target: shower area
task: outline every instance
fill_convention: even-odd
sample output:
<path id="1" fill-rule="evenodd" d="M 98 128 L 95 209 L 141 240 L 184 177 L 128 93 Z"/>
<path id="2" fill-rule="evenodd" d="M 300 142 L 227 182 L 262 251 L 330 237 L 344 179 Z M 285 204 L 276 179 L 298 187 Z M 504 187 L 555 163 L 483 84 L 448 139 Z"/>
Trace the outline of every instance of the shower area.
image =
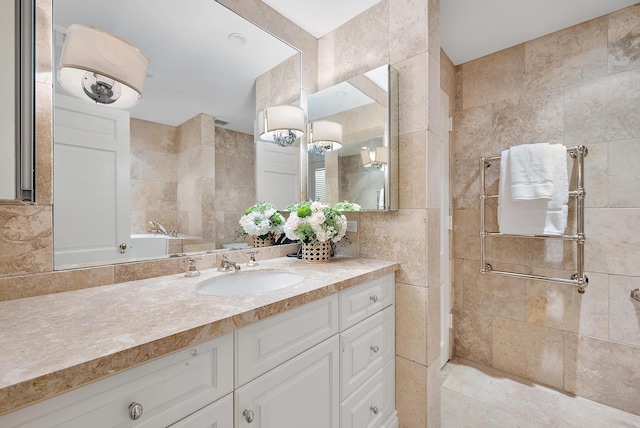
<path id="1" fill-rule="evenodd" d="M 450 114 L 453 119 L 450 154 L 451 206 L 453 222 L 451 262 L 452 266 L 453 360 L 442 369 L 443 426 L 640 426 L 640 303 L 633 295 L 640 282 L 640 131 L 640 3 L 624 9 L 457 66 L 443 57 L 441 73 L 442 90 L 451 98 Z M 517 144 L 545 143 L 589 147 L 584 163 L 586 196 L 584 200 L 584 269 L 589 281 L 584 294 L 578 293 L 574 284 L 481 273 L 481 260 L 485 259 L 495 270 L 567 278 L 576 272 L 576 249 L 573 241 L 488 237 L 481 249 L 481 180 L 485 181 L 487 193 L 497 193 L 499 168 L 486 168 L 486 177 L 480 177 L 479 158 L 496 155 Z M 496 200 L 488 201 L 484 220 L 488 230 L 497 230 Z M 545 416 L 548 408 L 552 414 L 575 412 L 575 421 Z M 576 233 L 575 213 L 570 208 L 567 234 Z M 466 411 L 476 414 L 475 425 L 462 420 Z M 573 162 L 568 162 L 570 183 L 577 180 Z M 521 401 L 522 414 L 510 407 Z"/>

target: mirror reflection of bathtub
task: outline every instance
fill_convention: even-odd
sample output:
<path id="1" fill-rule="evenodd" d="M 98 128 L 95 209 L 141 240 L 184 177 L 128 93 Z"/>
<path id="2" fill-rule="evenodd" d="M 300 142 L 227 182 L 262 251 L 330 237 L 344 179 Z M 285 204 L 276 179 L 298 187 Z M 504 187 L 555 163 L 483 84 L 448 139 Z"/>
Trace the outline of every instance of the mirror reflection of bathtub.
<path id="1" fill-rule="evenodd" d="M 129 256 L 131 259 L 154 258 L 170 255 L 180 255 L 188 253 L 201 252 L 212 252 L 207 242 L 203 242 L 202 238 L 183 234 L 171 235 L 159 233 L 146 233 L 142 234 L 131 234 L 130 239 L 130 252 Z M 222 244 L 222 249 L 226 249 L 230 248 L 234 249 L 247 248 L 249 244 L 243 243 L 231 243 L 229 244 Z"/>
<path id="2" fill-rule="evenodd" d="M 148 234 L 132 234 L 130 239 L 131 253 L 130 252 L 131 257 L 136 259 L 140 258 L 155 257 L 163 256 L 174 253 L 181 253 L 183 246 L 183 237 L 180 236 L 176 237 L 154 233 Z"/>

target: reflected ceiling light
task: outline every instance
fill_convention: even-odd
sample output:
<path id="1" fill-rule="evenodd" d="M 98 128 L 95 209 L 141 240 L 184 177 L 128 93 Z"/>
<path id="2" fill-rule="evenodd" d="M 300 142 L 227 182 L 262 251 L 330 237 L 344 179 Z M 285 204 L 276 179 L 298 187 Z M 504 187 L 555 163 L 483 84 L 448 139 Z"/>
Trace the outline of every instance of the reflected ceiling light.
<path id="1" fill-rule="evenodd" d="M 339 150 L 342 146 L 342 125 L 336 122 L 319 120 L 309 124 L 309 147 L 308 151 L 315 154 L 322 155 L 331 150 Z"/>
<path id="2" fill-rule="evenodd" d="M 58 74 L 59 81 L 65 89 L 75 96 L 84 99 L 89 99 L 99 104 L 120 108 L 131 107 L 141 98 L 149 64 L 148 58 L 139 49 L 127 42 L 111 34 L 98 29 L 79 24 L 73 24 L 68 28 L 60 59 Z"/>
<path id="3" fill-rule="evenodd" d="M 236 45 L 240 45 L 245 44 L 247 40 L 245 36 L 241 33 L 230 33 L 228 36 L 228 40 L 232 43 Z"/>
<path id="4" fill-rule="evenodd" d="M 273 143 L 283 147 L 291 146 L 298 137 L 302 136 L 305 122 L 304 111 L 302 108 L 292 105 L 274 105 L 266 108 L 258 114 L 259 132 L 261 140 Z"/>
<path id="5" fill-rule="evenodd" d="M 387 147 L 376 147 L 375 150 L 370 150 L 364 146 L 361 150 L 361 156 L 362 162 L 364 167 L 369 167 L 373 166 L 379 169 L 383 169 L 386 164 L 388 164 L 389 159 Z"/>

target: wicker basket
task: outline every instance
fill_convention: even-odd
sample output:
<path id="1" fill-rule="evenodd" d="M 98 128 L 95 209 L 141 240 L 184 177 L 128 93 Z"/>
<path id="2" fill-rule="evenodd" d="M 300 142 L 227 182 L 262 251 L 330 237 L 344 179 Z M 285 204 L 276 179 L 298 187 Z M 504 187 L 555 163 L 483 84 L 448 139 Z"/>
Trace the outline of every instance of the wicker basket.
<path id="1" fill-rule="evenodd" d="M 303 242 L 301 247 L 302 261 L 310 263 L 324 263 L 330 261 L 331 251 L 331 242 L 332 241 L 328 240 L 324 242 L 315 241 L 311 243 L 307 244 Z"/>
<path id="2" fill-rule="evenodd" d="M 253 236 L 254 243 L 253 244 L 254 247 L 262 247 L 273 246 L 275 243 L 275 239 L 274 237 L 270 232 L 267 237 L 268 238 L 262 239 L 257 236 Z"/>

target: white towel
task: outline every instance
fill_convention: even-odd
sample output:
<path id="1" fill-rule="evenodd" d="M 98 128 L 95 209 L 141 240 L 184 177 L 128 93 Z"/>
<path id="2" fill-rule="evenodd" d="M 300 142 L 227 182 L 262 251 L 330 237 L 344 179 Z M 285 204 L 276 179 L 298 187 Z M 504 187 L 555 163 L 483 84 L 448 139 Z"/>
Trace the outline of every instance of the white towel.
<path id="1" fill-rule="evenodd" d="M 553 175 L 551 159 L 551 145 L 548 143 L 540 143 L 536 144 L 526 144 L 512 147 L 509 151 L 511 194 L 513 199 L 521 200 L 542 199 L 551 199 L 553 192 Z"/>
<path id="2" fill-rule="evenodd" d="M 527 235 L 563 235 L 566 228 L 568 209 L 568 179 L 566 155 L 566 146 L 559 144 L 553 144 L 551 148 L 550 166 L 553 174 L 553 191 L 551 199 L 513 200 L 511 193 L 510 172 L 511 164 L 510 150 L 505 150 L 501 153 L 500 176 L 498 202 L 498 222 L 500 232 L 504 234 Z"/>

